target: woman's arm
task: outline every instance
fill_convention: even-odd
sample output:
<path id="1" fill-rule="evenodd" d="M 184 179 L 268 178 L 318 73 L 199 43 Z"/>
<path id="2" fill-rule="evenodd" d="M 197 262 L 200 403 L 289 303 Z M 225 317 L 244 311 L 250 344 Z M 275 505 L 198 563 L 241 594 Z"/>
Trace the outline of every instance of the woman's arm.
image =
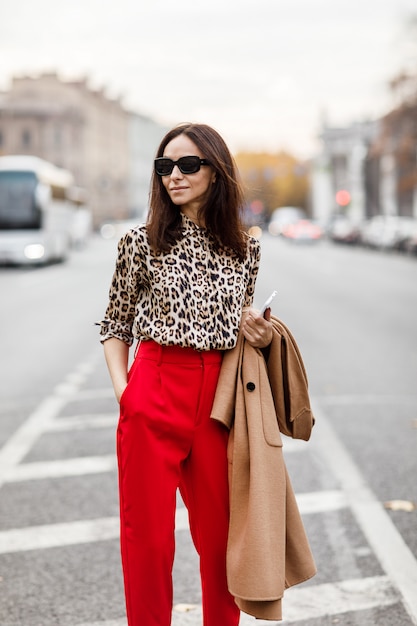
<path id="1" fill-rule="evenodd" d="M 127 385 L 128 362 L 129 354 L 129 347 L 126 343 L 115 337 L 112 337 L 103 342 L 104 348 L 105 358 L 112 382 L 117 401 L 120 402 L 121 396 Z"/>

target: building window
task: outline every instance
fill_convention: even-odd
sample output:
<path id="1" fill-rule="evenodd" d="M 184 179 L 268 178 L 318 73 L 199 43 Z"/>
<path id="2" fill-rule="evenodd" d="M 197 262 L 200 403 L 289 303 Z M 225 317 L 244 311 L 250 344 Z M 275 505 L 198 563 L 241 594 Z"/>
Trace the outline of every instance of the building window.
<path id="1" fill-rule="evenodd" d="M 22 147 L 27 148 L 29 148 L 31 144 L 31 134 L 29 130 L 25 129 L 22 133 Z"/>

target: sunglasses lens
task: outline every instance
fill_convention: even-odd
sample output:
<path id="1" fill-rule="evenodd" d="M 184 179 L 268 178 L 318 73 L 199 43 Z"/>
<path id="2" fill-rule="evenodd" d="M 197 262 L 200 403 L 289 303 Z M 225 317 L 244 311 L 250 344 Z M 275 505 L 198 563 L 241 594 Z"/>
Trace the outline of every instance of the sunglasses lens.
<path id="1" fill-rule="evenodd" d="M 180 171 L 184 174 L 190 174 L 198 172 L 200 168 L 200 158 L 196 156 L 187 156 L 179 159 L 178 164 Z"/>
<path id="2" fill-rule="evenodd" d="M 185 156 L 175 161 L 166 157 L 159 157 L 155 159 L 155 171 L 160 176 L 166 176 L 171 174 L 175 165 L 177 165 L 180 170 L 183 174 L 192 174 L 197 172 L 200 170 L 201 164 L 208 164 L 206 161 L 197 156 Z"/>
<path id="3" fill-rule="evenodd" d="M 170 175 L 173 169 L 173 162 L 171 159 L 167 158 L 157 158 L 155 161 L 155 170 L 158 175 L 163 176 Z"/>

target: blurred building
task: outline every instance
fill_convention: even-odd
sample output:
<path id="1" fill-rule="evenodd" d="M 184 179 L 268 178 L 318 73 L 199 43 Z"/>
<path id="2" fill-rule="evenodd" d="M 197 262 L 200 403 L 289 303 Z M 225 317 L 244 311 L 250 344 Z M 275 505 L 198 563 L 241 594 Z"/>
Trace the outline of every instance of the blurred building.
<path id="1" fill-rule="evenodd" d="M 129 117 L 129 167 L 130 171 L 129 176 L 129 212 L 132 217 L 139 217 L 144 219 L 147 213 L 149 196 L 150 182 L 153 166 L 153 161 L 159 144 L 168 129 L 158 123 L 151 118 L 135 113 L 131 113 Z"/>
<path id="2" fill-rule="evenodd" d="M 389 216 L 394 215 L 417 218 L 417 96 L 414 102 L 404 102 L 381 119 L 378 136 L 370 148 L 367 159 L 368 167 L 368 193 L 370 204 L 376 209 L 375 213 Z"/>
<path id="3" fill-rule="evenodd" d="M 354 124 L 345 128 L 334 128 L 324 125 L 321 135 L 322 151 L 311 163 L 311 180 L 312 210 L 314 217 L 324 222 L 328 221 L 333 215 L 343 213 L 356 222 L 378 215 L 389 216 L 417 217 L 417 75 L 400 75 L 392 84 L 395 98 L 395 107 L 379 120 Z"/>
<path id="4" fill-rule="evenodd" d="M 86 79 L 63 81 L 54 73 L 47 73 L 34 77 L 14 77 L 10 90 L 0 96 L 0 154 L 25 154 L 38 156 L 70 170 L 74 175 L 77 184 L 87 190 L 95 227 L 110 219 L 124 219 L 143 210 L 147 202 L 150 164 L 161 134 L 156 123 L 144 117 L 126 112 L 119 99 L 109 98 L 102 89 L 91 89 Z M 145 192 L 145 178 L 147 178 L 147 187 Z"/>
<path id="5" fill-rule="evenodd" d="M 344 213 L 355 221 L 359 221 L 372 214 L 373 210 L 367 192 L 367 157 L 369 149 L 377 136 L 379 129 L 379 122 L 374 121 L 353 124 L 345 128 L 335 128 L 324 126 L 321 135 L 323 150 L 312 162 L 311 187 L 312 209 L 313 217 L 325 223 L 337 214 Z"/>

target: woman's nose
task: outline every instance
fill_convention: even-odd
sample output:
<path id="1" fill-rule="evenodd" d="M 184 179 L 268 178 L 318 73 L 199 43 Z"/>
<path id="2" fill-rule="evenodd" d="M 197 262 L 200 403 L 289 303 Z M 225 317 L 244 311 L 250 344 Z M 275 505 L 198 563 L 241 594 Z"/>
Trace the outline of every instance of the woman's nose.
<path id="1" fill-rule="evenodd" d="M 178 178 L 182 177 L 182 174 L 178 166 L 179 165 L 174 165 L 173 169 L 170 176 L 175 179 Z"/>

